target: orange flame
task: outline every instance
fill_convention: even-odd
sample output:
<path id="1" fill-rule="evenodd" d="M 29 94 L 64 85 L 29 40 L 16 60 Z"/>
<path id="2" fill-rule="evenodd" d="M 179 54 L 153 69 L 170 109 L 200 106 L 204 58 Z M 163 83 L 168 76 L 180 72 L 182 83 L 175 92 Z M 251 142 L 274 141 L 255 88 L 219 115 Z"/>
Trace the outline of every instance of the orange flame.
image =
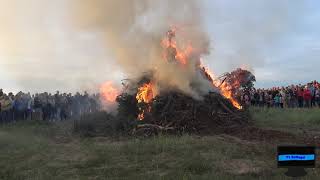
<path id="1" fill-rule="evenodd" d="M 138 87 L 138 92 L 136 96 L 138 103 L 144 103 L 148 104 L 151 103 L 151 102 L 155 96 L 155 91 L 153 83 L 149 82 L 151 83 L 146 83 L 142 86 L 139 89 Z M 145 117 L 145 110 L 141 108 L 139 108 L 140 114 L 139 112 L 138 118 L 139 120 L 143 120 Z M 151 106 L 148 106 L 148 112 L 151 112 Z"/>
<path id="2" fill-rule="evenodd" d="M 100 86 L 100 92 L 103 99 L 108 102 L 113 102 L 111 103 L 115 102 L 117 97 L 120 93 L 113 85 L 111 81 L 108 81 L 104 83 Z"/>
<path id="3" fill-rule="evenodd" d="M 142 102 L 146 103 L 150 103 L 154 97 L 153 94 L 154 94 L 153 91 L 153 84 L 151 83 L 147 83 L 143 85 L 143 86 L 138 89 L 138 94 L 137 92 L 136 98 L 138 101 L 138 103 L 142 103 Z"/>
<path id="4" fill-rule="evenodd" d="M 212 80 L 212 83 L 214 86 L 219 88 L 222 95 L 229 100 L 233 105 L 235 107 L 238 109 L 242 109 L 242 107 L 238 102 L 232 95 L 232 88 L 225 83 L 221 84 L 220 83 L 222 82 L 218 82 L 214 80 L 214 75 L 208 68 L 204 67 L 203 66 L 201 61 L 200 60 L 201 65 L 199 66 L 203 67 L 203 69 L 210 80 Z"/>
<path id="5" fill-rule="evenodd" d="M 170 48 L 176 49 L 175 50 L 175 58 L 180 64 L 185 65 L 187 64 L 187 59 L 189 58 L 193 51 L 193 48 L 190 42 L 186 47 L 178 47 L 177 44 L 176 40 L 174 39 L 176 31 L 176 29 L 173 29 L 167 32 L 167 37 L 163 39 L 161 43 L 162 47 L 166 50 Z M 165 51 L 163 55 L 168 62 L 167 55 L 168 51 Z"/>
<path id="6" fill-rule="evenodd" d="M 167 59 L 169 54 L 167 53 L 174 53 L 171 55 L 175 55 L 175 60 L 177 60 L 180 64 L 185 65 L 188 63 L 188 59 L 195 51 L 195 50 L 189 42 L 188 45 L 183 47 L 178 47 L 177 43 L 175 39 L 177 28 L 172 28 L 171 30 L 167 32 L 167 35 L 161 42 L 162 47 L 165 49 L 163 56 L 164 56 L 164 59 L 168 61 L 170 59 Z M 229 99 L 233 106 L 239 109 L 243 108 L 241 106 L 233 96 L 232 87 L 231 87 L 226 83 L 221 84 L 221 82 L 218 82 L 214 80 L 215 76 L 209 69 L 202 65 L 201 58 L 200 61 L 200 68 L 203 68 L 204 72 L 208 79 L 212 82 L 213 86 L 217 87 L 220 89 L 221 93 L 225 98 Z M 168 52 L 169 50 L 173 52 Z"/>
<path id="7" fill-rule="evenodd" d="M 227 83 L 223 83 L 220 87 L 220 90 L 222 94 L 225 98 L 229 99 L 235 108 L 236 107 L 238 109 L 242 109 L 242 107 L 238 102 L 232 95 L 232 93 L 231 88 L 227 85 L 225 84 Z"/>
<path id="8" fill-rule="evenodd" d="M 138 118 L 140 121 L 144 120 L 145 116 L 144 113 L 145 115 L 145 111 L 143 110 L 139 110 L 142 111 L 138 114 Z"/>
<path id="9" fill-rule="evenodd" d="M 216 77 L 208 68 L 204 67 L 201 65 L 199 66 L 203 68 L 202 69 L 205 71 L 205 75 L 208 76 L 209 80 L 210 80 L 214 83 L 215 82 L 213 82 L 215 77 Z M 201 64 L 201 61 L 200 62 Z"/>
<path id="10" fill-rule="evenodd" d="M 177 50 L 177 53 L 176 58 L 181 64 L 186 65 L 187 63 L 187 58 L 190 57 L 190 56 L 193 51 L 193 49 L 191 45 L 190 44 L 183 50 Z"/>

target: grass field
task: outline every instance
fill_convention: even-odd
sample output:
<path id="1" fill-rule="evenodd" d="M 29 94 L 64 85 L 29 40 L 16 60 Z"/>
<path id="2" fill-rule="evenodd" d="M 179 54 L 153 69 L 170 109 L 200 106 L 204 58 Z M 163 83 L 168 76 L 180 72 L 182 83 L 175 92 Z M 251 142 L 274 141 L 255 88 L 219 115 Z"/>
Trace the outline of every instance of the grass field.
<path id="1" fill-rule="evenodd" d="M 116 138 L 101 137 L 97 138 L 80 138 L 72 133 L 72 123 L 68 122 L 59 123 L 55 125 L 32 121 L 34 122 L 22 122 L 12 125 L 0 127 L 0 180 L 7 180 L 60 180 L 77 179 L 82 180 L 126 179 L 213 179 L 291 179 L 284 176 L 285 169 L 277 169 L 275 158 L 277 143 L 264 141 L 250 141 L 227 135 L 203 136 L 161 136 L 145 139 L 126 138 L 122 137 Z M 251 109 L 255 125 L 262 128 L 280 130 L 297 134 L 303 130 L 313 132 L 320 131 L 320 110 L 305 110 Z M 308 170 L 309 175 L 303 179 L 320 179 L 320 170 L 317 168 Z"/>
<path id="2" fill-rule="evenodd" d="M 252 110 L 252 114 L 257 126 L 267 128 L 277 129 L 297 133 L 302 129 L 312 131 L 320 131 L 320 109 L 287 109 L 284 111 L 281 109 L 273 109 L 275 108 L 265 109 L 256 108 Z"/>

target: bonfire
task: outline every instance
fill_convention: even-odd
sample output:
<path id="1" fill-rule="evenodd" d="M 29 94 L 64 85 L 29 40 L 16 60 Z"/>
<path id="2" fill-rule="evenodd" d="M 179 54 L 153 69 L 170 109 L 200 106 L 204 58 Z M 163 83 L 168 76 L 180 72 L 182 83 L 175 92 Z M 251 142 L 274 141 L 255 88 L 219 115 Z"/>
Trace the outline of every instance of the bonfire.
<path id="1" fill-rule="evenodd" d="M 202 50 L 194 48 L 191 42 L 182 46 L 178 46 L 176 39 L 176 29 L 170 29 L 160 43 L 163 50 L 162 59 L 167 67 L 174 68 L 178 71 L 187 72 L 190 76 L 192 80 L 189 85 L 191 90 L 185 92 L 169 82 L 162 82 L 158 80 L 158 76 L 157 68 L 152 69 L 148 72 L 143 72 L 139 78 L 127 80 L 123 83 L 125 88 L 116 99 L 118 103 L 118 114 L 122 116 L 133 117 L 137 124 L 133 129 L 133 133 L 152 134 L 161 132 L 188 133 L 208 133 L 228 129 L 226 130 L 238 129 L 248 124 L 250 119 L 247 110 L 239 102 L 239 94 L 242 88 L 255 81 L 254 77 L 249 71 L 238 69 L 231 73 L 227 73 L 219 77 L 215 77 L 211 71 L 203 65 L 201 58 Z M 109 95 L 103 95 L 107 98 L 111 99 Z M 112 91 L 111 97 L 114 97 L 114 91 Z M 109 89 L 105 87 L 102 89 Z"/>

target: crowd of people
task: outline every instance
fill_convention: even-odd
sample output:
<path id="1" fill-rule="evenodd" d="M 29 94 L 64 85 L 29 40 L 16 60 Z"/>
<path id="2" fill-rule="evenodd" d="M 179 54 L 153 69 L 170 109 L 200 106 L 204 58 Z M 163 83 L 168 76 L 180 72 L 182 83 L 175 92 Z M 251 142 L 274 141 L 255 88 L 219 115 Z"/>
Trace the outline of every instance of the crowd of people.
<path id="1" fill-rule="evenodd" d="M 54 94 L 47 93 L 33 94 L 20 92 L 15 95 L 12 93 L 5 94 L 1 88 L 0 91 L 0 123 L 7 123 L 19 120 L 36 119 L 51 121 L 65 120 L 69 118 L 79 118 L 82 114 L 100 111 L 102 107 L 99 94 L 89 95 L 86 91 L 83 94 L 77 93 L 75 95 L 57 92 Z M 314 81 L 305 85 L 293 85 L 285 87 L 275 87 L 268 89 L 257 89 L 253 88 L 249 91 L 244 91 L 240 96 L 241 103 L 245 106 L 269 107 L 280 108 L 303 108 L 320 107 L 320 82 Z"/>
<path id="2" fill-rule="evenodd" d="M 92 112 L 99 111 L 101 107 L 98 94 L 90 95 L 86 92 L 82 94 L 76 93 L 75 95 L 57 92 L 55 94 L 45 93 L 31 95 L 30 93 L 26 93 L 20 92 L 15 95 L 12 93 L 5 94 L 1 88 L 0 90 L 0 123 L 7 123 L 14 122 L 18 120 L 37 119 L 49 121 L 58 121 L 65 120 L 68 118 L 79 118 L 83 114 Z"/>
<path id="3" fill-rule="evenodd" d="M 268 89 L 252 89 L 251 91 L 247 91 L 242 94 L 240 99 L 243 105 L 250 106 L 268 107 L 283 108 L 303 108 L 320 107 L 320 82 L 314 81 L 305 85 L 298 84 L 300 85 L 292 85 L 285 87 L 275 87 Z"/>

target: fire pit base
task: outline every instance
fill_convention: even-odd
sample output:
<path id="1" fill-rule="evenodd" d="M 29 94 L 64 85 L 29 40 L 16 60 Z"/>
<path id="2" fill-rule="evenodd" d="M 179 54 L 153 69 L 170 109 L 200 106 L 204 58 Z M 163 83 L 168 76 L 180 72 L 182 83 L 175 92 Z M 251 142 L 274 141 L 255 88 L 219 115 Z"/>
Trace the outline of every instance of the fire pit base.
<path id="1" fill-rule="evenodd" d="M 166 93 L 161 93 L 161 95 L 154 98 L 152 102 L 148 104 L 142 103 L 136 103 L 137 107 L 133 107 L 135 103 L 131 103 L 135 101 L 134 96 L 123 95 L 118 97 L 119 107 L 119 113 L 131 113 L 137 117 L 139 113 L 139 110 L 143 109 L 144 113 L 144 119 L 141 121 L 137 120 L 137 125 L 132 132 L 135 134 L 142 134 L 147 136 L 160 133 L 179 134 L 184 133 L 207 134 L 214 133 L 218 131 L 222 131 L 236 129 L 246 126 L 250 124 L 250 116 L 248 110 L 244 109 L 240 110 L 234 107 L 229 100 L 218 93 L 210 93 L 204 96 L 202 100 L 197 100 L 189 96 L 179 92 L 168 92 Z M 122 109 L 126 112 L 121 112 Z M 134 109 L 137 111 L 132 111 Z"/>

